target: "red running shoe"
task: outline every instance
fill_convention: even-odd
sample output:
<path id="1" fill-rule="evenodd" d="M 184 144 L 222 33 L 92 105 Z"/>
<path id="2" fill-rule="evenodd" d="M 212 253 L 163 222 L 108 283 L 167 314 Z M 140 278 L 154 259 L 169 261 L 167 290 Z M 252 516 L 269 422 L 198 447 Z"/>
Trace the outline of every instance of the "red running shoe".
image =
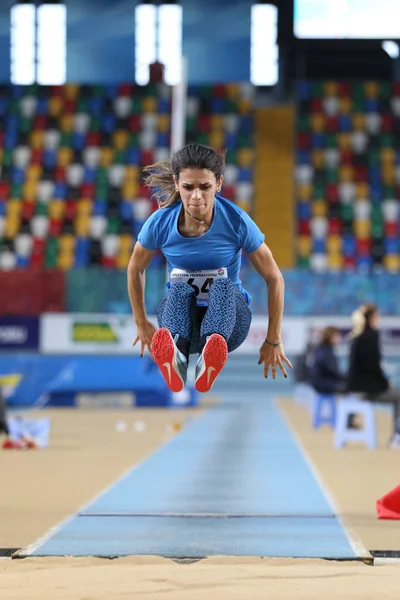
<path id="1" fill-rule="evenodd" d="M 195 389 L 199 392 L 205 393 L 209 391 L 214 383 L 218 375 L 221 371 L 225 364 L 228 356 L 228 348 L 225 340 L 220 334 L 212 334 L 208 339 L 198 360 L 196 367 Z"/>
<path id="2" fill-rule="evenodd" d="M 186 382 L 188 363 L 185 356 L 179 351 L 171 334 L 167 328 L 162 328 L 157 330 L 153 336 L 151 344 L 151 350 L 153 357 L 165 380 L 169 389 L 173 392 L 179 392 L 183 389 Z"/>

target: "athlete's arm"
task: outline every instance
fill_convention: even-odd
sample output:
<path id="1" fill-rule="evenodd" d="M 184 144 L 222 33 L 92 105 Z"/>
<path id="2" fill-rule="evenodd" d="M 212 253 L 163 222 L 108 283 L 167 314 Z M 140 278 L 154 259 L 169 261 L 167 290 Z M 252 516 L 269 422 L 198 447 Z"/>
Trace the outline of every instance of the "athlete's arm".
<path id="1" fill-rule="evenodd" d="M 137 241 L 130 259 L 127 272 L 128 284 L 128 292 L 132 308 L 133 315 L 137 328 L 137 336 L 134 345 L 140 340 L 141 342 L 141 355 L 143 355 L 145 346 L 150 347 L 151 339 L 155 329 L 153 325 L 149 322 L 146 314 L 144 297 L 145 285 L 145 270 L 150 264 L 156 252 L 145 248 Z"/>
<path id="2" fill-rule="evenodd" d="M 264 374 L 267 378 L 270 365 L 272 370 L 272 377 L 275 378 L 277 365 L 285 377 L 288 377 L 284 364 L 285 362 L 289 367 L 293 367 L 285 355 L 282 343 L 276 347 L 270 344 L 281 343 L 281 331 L 284 302 L 284 280 L 281 272 L 277 264 L 274 259 L 271 251 L 265 243 L 262 243 L 257 250 L 248 255 L 253 266 L 260 275 L 267 282 L 268 296 L 268 311 L 269 315 L 268 330 L 266 340 L 260 348 L 260 353 L 259 364 L 264 364 Z"/>
<path id="3" fill-rule="evenodd" d="M 248 255 L 253 266 L 262 278 L 266 281 L 268 288 L 268 310 L 269 318 L 267 339 L 274 343 L 280 341 L 281 337 L 281 330 L 284 302 L 284 280 L 281 272 L 277 264 L 274 259 L 271 251 L 265 243 L 262 243 L 258 249 Z"/>

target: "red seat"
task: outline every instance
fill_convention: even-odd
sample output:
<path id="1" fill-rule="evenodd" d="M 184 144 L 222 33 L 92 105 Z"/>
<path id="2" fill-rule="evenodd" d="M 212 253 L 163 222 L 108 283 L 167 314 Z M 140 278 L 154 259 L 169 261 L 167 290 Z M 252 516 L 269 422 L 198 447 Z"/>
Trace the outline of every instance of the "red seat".
<path id="1" fill-rule="evenodd" d="M 311 136 L 309 133 L 301 132 L 297 134 L 297 148 L 302 151 L 305 151 L 310 150 L 311 146 Z"/>
<path id="2" fill-rule="evenodd" d="M 106 268 L 115 268 L 116 264 L 116 257 L 114 257 L 102 256 L 101 261 L 102 266 Z"/>
<path id="3" fill-rule="evenodd" d="M 101 138 L 100 137 L 100 133 L 98 132 L 90 131 L 87 136 L 86 143 L 87 146 L 99 146 Z"/>
<path id="4" fill-rule="evenodd" d="M 320 98 L 314 98 L 311 102 L 311 113 L 318 113 L 323 112 L 323 106 L 322 99 Z"/>
<path id="5" fill-rule="evenodd" d="M 328 220 L 328 234 L 331 235 L 340 235 L 342 231 L 342 222 L 340 219 L 336 218 L 332 218 Z"/>
<path id="6" fill-rule="evenodd" d="M 390 238 L 396 238 L 398 235 L 399 231 L 398 222 L 396 221 L 386 221 L 384 224 L 384 228 L 385 236 L 389 237 Z"/>
<path id="7" fill-rule="evenodd" d="M 197 127 L 200 133 L 207 133 L 210 131 L 211 125 L 211 119 L 209 115 L 204 115 L 204 114 L 199 116 L 197 123 Z"/>
<path id="8" fill-rule="evenodd" d="M 37 115 L 34 117 L 33 124 L 33 129 L 43 129 L 46 127 L 47 123 L 47 115 Z"/>
<path id="9" fill-rule="evenodd" d="M 44 153 L 43 149 L 39 148 L 35 148 L 37 149 L 32 149 L 31 158 L 30 162 L 32 163 L 30 164 L 38 164 L 42 165 L 43 161 L 43 157 Z"/>
<path id="10" fill-rule="evenodd" d="M 307 220 L 299 220 L 298 223 L 298 234 L 301 235 L 310 235 L 310 222 Z"/>
<path id="11" fill-rule="evenodd" d="M 371 249 L 371 239 L 369 238 L 360 238 L 356 240 L 356 246 L 358 255 L 362 256 L 366 256 L 370 255 Z"/>
<path id="12" fill-rule="evenodd" d="M 62 230 L 63 222 L 62 220 L 52 219 L 51 218 L 49 225 L 49 231 L 48 235 L 51 237 L 57 237 L 61 234 Z"/>
<path id="13" fill-rule="evenodd" d="M 32 219 L 35 213 L 36 208 L 36 204 L 33 202 L 24 201 L 22 207 L 21 217 L 26 220 L 28 220 Z"/>
<path id="14" fill-rule="evenodd" d="M 80 189 L 82 198 L 93 198 L 95 193 L 95 184 L 91 183 L 83 183 Z"/>
<path id="15" fill-rule="evenodd" d="M 10 184 L 8 181 L 0 181 L 0 198 L 4 200 L 6 200 L 9 198 Z"/>
<path id="16" fill-rule="evenodd" d="M 133 85 L 128 83 L 122 83 L 119 87 L 118 91 L 118 95 L 121 96 L 126 96 L 130 97 L 133 96 L 134 88 L 133 90 Z"/>
<path id="17" fill-rule="evenodd" d="M 139 116 L 137 115 L 132 115 L 129 119 L 128 123 L 129 131 L 133 133 L 138 133 L 141 129 L 141 121 Z"/>
<path id="18" fill-rule="evenodd" d="M 339 198 L 338 185 L 333 183 L 332 184 L 328 184 L 326 187 L 326 195 L 327 199 L 330 204 L 335 204 L 339 202 Z"/>
<path id="19" fill-rule="evenodd" d="M 75 218 L 76 212 L 76 202 L 72 200 L 68 200 L 66 203 L 65 212 L 65 218 L 68 220 L 72 220 Z"/>
<path id="20" fill-rule="evenodd" d="M 61 167 L 57 167 L 54 172 L 54 181 L 57 183 L 65 183 L 66 179 L 66 173 L 65 168 Z"/>

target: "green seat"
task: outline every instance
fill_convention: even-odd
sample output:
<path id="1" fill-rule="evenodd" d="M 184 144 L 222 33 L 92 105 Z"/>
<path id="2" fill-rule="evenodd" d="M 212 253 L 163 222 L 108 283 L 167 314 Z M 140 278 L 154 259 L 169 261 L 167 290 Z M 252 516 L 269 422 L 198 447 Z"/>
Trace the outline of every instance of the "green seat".
<path id="1" fill-rule="evenodd" d="M 300 268 L 305 269 L 309 269 L 310 265 L 309 257 L 305 257 L 297 256 L 296 263 L 297 261 L 297 267 Z"/>
<path id="2" fill-rule="evenodd" d="M 327 134 L 326 137 L 326 148 L 332 148 L 336 149 L 338 147 L 338 143 L 337 138 L 335 134 Z"/>
<path id="3" fill-rule="evenodd" d="M 90 131 L 93 132 L 98 132 L 100 129 L 100 117 L 96 115 L 93 115 L 90 122 Z"/>
<path id="4" fill-rule="evenodd" d="M 46 252 L 45 259 L 45 267 L 49 269 L 52 269 L 57 268 L 58 264 L 57 263 L 57 253 L 53 255 L 54 254 L 48 255 Z"/>
<path id="5" fill-rule="evenodd" d="M 318 81 L 319 82 L 313 82 L 311 86 L 311 94 L 313 98 L 321 98 L 324 94 L 324 85 L 323 83 Z"/>
<path id="6" fill-rule="evenodd" d="M 391 86 L 389 83 L 385 82 L 380 82 L 379 87 L 379 94 L 381 98 L 385 100 L 389 100 L 391 97 L 392 93 Z"/>
<path id="7" fill-rule="evenodd" d="M 382 237 L 384 232 L 383 222 L 381 221 L 379 222 L 372 223 L 371 228 L 371 237 L 374 239 L 378 239 Z"/>
<path id="8" fill-rule="evenodd" d="M 115 217 L 110 217 L 108 221 L 107 229 L 107 233 L 112 234 L 118 234 L 120 231 L 120 222 L 119 218 Z"/>
<path id="9" fill-rule="evenodd" d="M 12 198 L 21 198 L 22 196 L 22 184 L 14 183 L 11 185 L 10 196 Z"/>
<path id="10" fill-rule="evenodd" d="M 114 156 L 114 164 L 125 164 L 125 151 L 123 150 L 116 150 Z"/>
<path id="11" fill-rule="evenodd" d="M 322 182 L 315 182 L 314 186 L 313 187 L 313 199 L 319 199 L 324 198 L 325 194 L 325 190 L 324 185 Z"/>
<path id="12" fill-rule="evenodd" d="M 300 114 L 297 120 L 297 127 L 298 131 L 303 132 L 308 132 L 310 129 L 310 116 L 307 114 Z"/>
<path id="13" fill-rule="evenodd" d="M 45 216 L 47 216 L 48 212 L 48 206 L 46 203 L 42 202 L 38 202 L 36 205 L 36 215 Z"/>
<path id="14" fill-rule="evenodd" d="M 77 105 L 76 112 L 81 113 L 87 113 L 88 111 L 88 102 L 86 98 L 82 97 L 80 97 L 77 103 Z"/>
<path id="15" fill-rule="evenodd" d="M 58 239 L 54 237 L 49 237 L 48 239 L 47 237 L 46 248 L 46 256 L 49 255 L 49 256 L 54 254 L 57 255 L 58 251 Z"/>
<path id="16" fill-rule="evenodd" d="M 29 118 L 25 117 L 21 117 L 20 126 L 20 131 L 24 133 L 28 133 L 31 131 L 32 127 L 32 120 Z"/>
<path id="17" fill-rule="evenodd" d="M 368 164 L 371 166 L 377 166 L 380 164 L 379 153 L 377 149 L 370 149 L 368 152 Z"/>
<path id="18" fill-rule="evenodd" d="M 60 140 L 60 147 L 64 146 L 69 148 L 69 146 L 70 148 L 72 143 L 71 140 L 71 133 L 63 132 L 62 132 Z"/>
<path id="19" fill-rule="evenodd" d="M 226 164 L 231 165 L 235 165 L 236 163 L 236 154 L 235 150 L 231 149 L 228 149 L 226 153 Z"/>
<path id="20" fill-rule="evenodd" d="M 192 132 L 196 130 L 196 123 L 197 121 L 196 117 L 192 116 L 188 116 L 186 122 L 186 127 L 188 132 Z"/>
<path id="21" fill-rule="evenodd" d="M 9 167 L 12 166 L 13 162 L 13 151 L 10 149 L 4 149 L 2 162 L 3 166 Z"/>
<path id="22" fill-rule="evenodd" d="M 337 168 L 328 168 L 326 171 L 326 179 L 328 184 L 335 183 L 337 183 L 339 180 L 339 172 Z"/>
<path id="23" fill-rule="evenodd" d="M 129 136 L 129 141 L 128 145 L 133 148 L 135 148 L 135 149 L 139 147 L 139 134 L 134 132 L 131 132 Z"/>
<path id="24" fill-rule="evenodd" d="M 385 133 L 387 134 L 382 134 L 379 139 L 381 148 L 393 148 L 395 144 L 394 136 L 391 134 Z"/>
<path id="25" fill-rule="evenodd" d="M 396 198 L 396 191 L 395 186 L 391 186 L 388 185 L 384 186 L 383 187 L 383 199 L 391 199 Z"/>
<path id="26" fill-rule="evenodd" d="M 354 217 L 354 211 L 353 204 L 342 204 L 340 207 L 340 214 L 343 221 L 351 221 Z"/>

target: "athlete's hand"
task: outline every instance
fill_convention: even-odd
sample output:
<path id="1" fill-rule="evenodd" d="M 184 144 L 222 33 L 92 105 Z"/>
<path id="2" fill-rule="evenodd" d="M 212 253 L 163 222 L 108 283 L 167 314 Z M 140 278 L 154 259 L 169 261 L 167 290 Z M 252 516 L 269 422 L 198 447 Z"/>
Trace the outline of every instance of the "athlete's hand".
<path id="1" fill-rule="evenodd" d="M 292 369 L 292 365 L 285 355 L 284 349 L 282 344 L 276 347 L 264 341 L 260 349 L 260 353 L 259 360 L 258 364 L 264 364 L 264 375 L 267 379 L 269 373 L 269 369 L 271 366 L 272 378 L 275 379 L 276 375 L 276 370 L 278 366 L 281 371 L 286 379 L 287 373 L 284 363 Z"/>
<path id="2" fill-rule="evenodd" d="M 142 358 L 146 347 L 147 346 L 151 355 L 151 344 L 152 338 L 156 330 L 155 326 L 149 321 L 147 321 L 142 324 L 137 325 L 137 336 L 133 344 L 134 347 L 140 340 L 141 344 L 141 350 L 140 354 Z"/>

